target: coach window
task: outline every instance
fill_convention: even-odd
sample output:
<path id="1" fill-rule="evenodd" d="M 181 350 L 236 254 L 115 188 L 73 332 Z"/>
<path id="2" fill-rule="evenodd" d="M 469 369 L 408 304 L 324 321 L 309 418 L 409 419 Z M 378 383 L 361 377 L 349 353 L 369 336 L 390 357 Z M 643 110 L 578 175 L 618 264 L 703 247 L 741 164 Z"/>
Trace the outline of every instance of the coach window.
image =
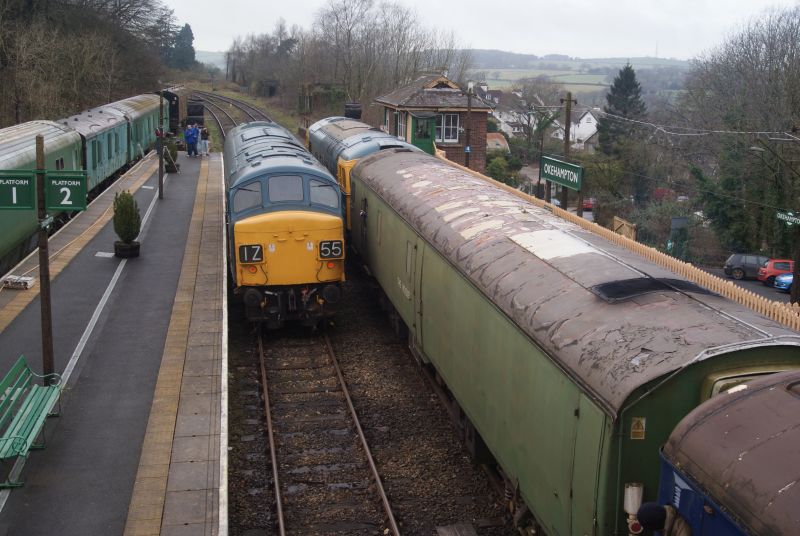
<path id="1" fill-rule="evenodd" d="M 303 190 L 303 182 L 301 176 L 274 176 L 269 178 L 268 183 L 268 194 L 270 202 L 278 202 L 301 201 L 304 199 Z"/>
<path id="2" fill-rule="evenodd" d="M 262 204 L 261 182 L 253 182 L 236 189 L 233 199 L 233 210 L 237 213 L 253 207 L 260 207 Z"/>
<path id="3" fill-rule="evenodd" d="M 311 203 L 321 205 L 335 209 L 339 206 L 339 197 L 335 189 L 331 185 L 315 180 L 309 180 L 310 198 Z"/>

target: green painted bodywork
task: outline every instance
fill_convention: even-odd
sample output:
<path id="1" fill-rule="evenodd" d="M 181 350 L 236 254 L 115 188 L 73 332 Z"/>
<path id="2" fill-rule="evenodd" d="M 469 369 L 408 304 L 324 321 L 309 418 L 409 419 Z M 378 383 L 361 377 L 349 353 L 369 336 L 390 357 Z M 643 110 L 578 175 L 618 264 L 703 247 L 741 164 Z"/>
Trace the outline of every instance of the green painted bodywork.
<path id="1" fill-rule="evenodd" d="M 800 367 L 800 354 L 796 346 L 773 346 L 722 354 L 691 364 L 665 381 L 661 378 L 636 389 L 622 406 L 621 419 L 609 413 L 534 340 L 524 332 L 446 258 L 437 251 L 355 174 L 351 175 L 353 215 L 352 242 L 410 330 L 416 352 L 437 369 L 507 475 L 518 481 L 523 499 L 549 535 L 591 535 L 628 534 L 622 504 L 622 490 L 626 482 L 644 482 L 646 500 L 656 500 L 659 467 L 658 452 L 679 420 L 710 395 L 701 391 L 708 375 L 748 366 L 787 369 Z M 646 418 L 645 440 L 629 440 L 631 416 Z"/>
<path id="2" fill-rule="evenodd" d="M 81 141 L 79 135 L 51 127 L 48 122 L 30 122 L 3 130 L 2 134 L 7 146 L 18 136 L 21 143 L 26 144 L 27 149 L 6 154 L 0 151 L 0 170 L 32 170 L 36 168 L 35 145 L 35 135 L 40 134 L 45 135 L 45 165 L 47 169 L 56 169 L 56 162 L 63 159 L 65 170 L 81 170 Z M 7 258 L 16 259 L 15 251 L 21 254 L 30 249 L 27 245 L 35 239 L 35 233 L 38 227 L 37 208 L 31 210 L 0 210 L 0 259 Z M 0 266 L 0 275 L 13 266 Z M 38 205 L 34 195 L 34 205 Z"/>

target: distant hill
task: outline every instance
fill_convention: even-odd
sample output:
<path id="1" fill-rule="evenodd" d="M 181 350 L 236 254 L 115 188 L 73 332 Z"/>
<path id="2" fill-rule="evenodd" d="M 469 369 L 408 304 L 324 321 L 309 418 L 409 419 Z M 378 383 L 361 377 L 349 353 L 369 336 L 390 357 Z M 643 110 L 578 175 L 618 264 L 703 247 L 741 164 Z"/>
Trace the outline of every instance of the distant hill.
<path id="1" fill-rule="evenodd" d="M 201 51 L 197 50 L 195 53 L 195 59 L 199 62 L 213 65 L 224 71 L 226 69 L 225 52 L 215 51 Z"/>
<path id="2" fill-rule="evenodd" d="M 497 50 L 471 49 L 474 69 L 543 69 L 572 71 L 602 67 L 622 66 L 629 62 L 635 69 L 658 67 L 675 67 L 681 69 L 689 69 L 689 61 L 672 59 L 647 57 L 615 58 L 580 58 L 557 54 L 538 56 L 531 54 L 521 54 Z"/>

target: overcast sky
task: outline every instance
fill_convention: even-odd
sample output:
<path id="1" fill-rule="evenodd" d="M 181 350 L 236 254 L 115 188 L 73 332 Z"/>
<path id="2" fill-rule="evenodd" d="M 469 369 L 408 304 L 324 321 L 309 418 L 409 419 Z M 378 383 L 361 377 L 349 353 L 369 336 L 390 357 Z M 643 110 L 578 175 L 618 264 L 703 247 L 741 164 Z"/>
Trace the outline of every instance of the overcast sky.
<path id="1" fill-rule="evenodd" d="M 482 48 L 540 55 L 555 53 L 585 58 L 655 56 L 666 58 L 690 59 L 722 43 L 726 35 L 772 6 L 795 6 L 798 0 L 396 0 L 401 4 L 415 10 L 428 27 L 454 31 L 464 48 Z M 235 37 L 251 34 L 271 33 L 277 20 L 282 17 L 290 26 L 296 24 L 306 29 L 310 28 L 318 10 L 328 0 L 163 0 L 173 9 L 180 23 L 190 23 L 195 37 L 195 50 L 226 51 Z"/>

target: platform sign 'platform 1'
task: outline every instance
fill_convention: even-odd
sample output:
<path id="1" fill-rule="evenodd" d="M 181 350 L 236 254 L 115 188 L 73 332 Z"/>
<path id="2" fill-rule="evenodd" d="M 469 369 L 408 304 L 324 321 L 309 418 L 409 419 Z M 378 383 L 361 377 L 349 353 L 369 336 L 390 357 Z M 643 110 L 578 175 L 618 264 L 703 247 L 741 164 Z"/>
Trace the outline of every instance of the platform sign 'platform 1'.
<path id="1" fill-rule="evenodd" d="M 30 171 L 4 171 L 0 173 L 0 209 L 23 210 L 31 210 L 35 208 L 35 200 L 36 194 L 34 173 Z"/>
<path id="2" fill-rule="evenodd" d="M 48 210 L 57 210 L 70 211 L 85 210 L 87 205 L 87 195 L 86 176 L 81 172 L 68 172 L 60 171 L 58 172 L 48 172 L 46 179 L 46 201 Z"/>

